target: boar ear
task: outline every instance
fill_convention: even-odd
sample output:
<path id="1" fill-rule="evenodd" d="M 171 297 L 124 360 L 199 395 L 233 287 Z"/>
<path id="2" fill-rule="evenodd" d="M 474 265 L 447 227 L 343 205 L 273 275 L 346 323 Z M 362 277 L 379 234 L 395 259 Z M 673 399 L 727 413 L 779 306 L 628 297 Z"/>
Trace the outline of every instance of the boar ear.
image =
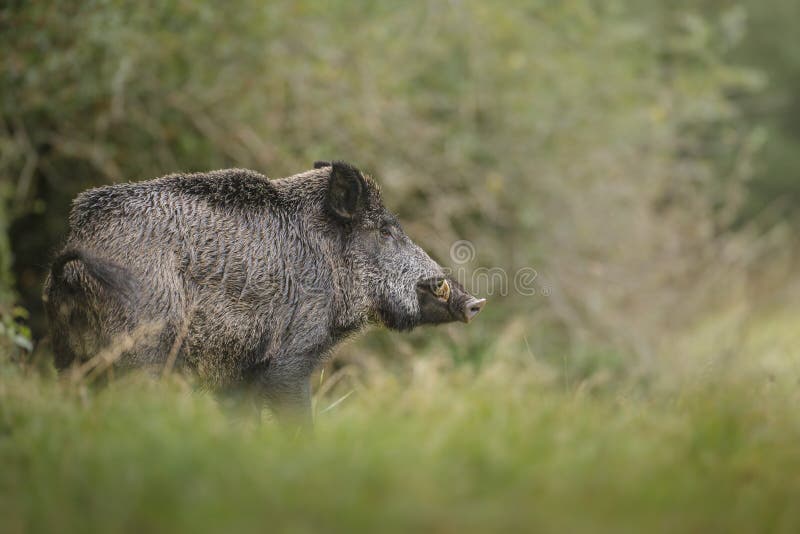
<path id="1" fill-rule="evenodd" d="M 319 160 L 314 162 L 313 167 L 315 169 L 317 169 L 331 166 L 331 163 L 327 161 L 319 161 Z"/>
<path id="2" fill-rule="evenodd" d="M 361 172 L 347 163 L 335 161 L 332 165 L 327 194 L 327 202 L 328 208 L 333 215 L 345 222 L 351 221 L 357 217 L 363 209 L 367 194 L 365 181 Z"/>

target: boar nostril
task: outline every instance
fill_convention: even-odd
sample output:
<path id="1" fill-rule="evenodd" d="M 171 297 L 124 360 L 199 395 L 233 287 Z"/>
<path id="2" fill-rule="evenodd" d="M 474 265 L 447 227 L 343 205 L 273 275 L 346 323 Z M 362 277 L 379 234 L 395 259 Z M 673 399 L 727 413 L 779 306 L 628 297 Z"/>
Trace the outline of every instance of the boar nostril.
<path id="1" fill-rule="evenodd" d="M 482 309 L 486 303 L 486 299 L 479 299 L 473 298 L 466 302 L 464 306 L 464 310 L 465 322 L 471 321 Z"/>

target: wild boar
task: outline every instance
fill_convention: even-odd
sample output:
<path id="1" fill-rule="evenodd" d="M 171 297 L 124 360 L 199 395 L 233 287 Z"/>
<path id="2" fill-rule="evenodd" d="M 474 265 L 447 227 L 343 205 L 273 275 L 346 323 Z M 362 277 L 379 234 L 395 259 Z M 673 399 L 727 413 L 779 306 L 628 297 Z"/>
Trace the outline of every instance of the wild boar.
<path id="1" fill-rule="evenodd" d="M 175 174 L 149 181 L 119 184 L 89 190 L 76 197 L 70 216 L 70 231 L 63 251 L 55 259 L 43 291 L 57 365 L 61 369 L 85 360 L 145 324 L 156 325 L 155 331 L 127 347 L 116 362 L 117 367 L 163 368 L 166 364 L 191 370 L 215 388 L 250 387 L 281 417 L 296 417 L 310 421 L 310 374 L 341 340 L 373 323 L 404 332 L 420 325 L 472 319 L 486 302 L 470 295 L 404 233 L 396 217 L 385 208 L 376 181 L 346 162 L 317 162 L 314 169 L 273 181 L 251 170 L 232 169 L 193 174 Z"/>

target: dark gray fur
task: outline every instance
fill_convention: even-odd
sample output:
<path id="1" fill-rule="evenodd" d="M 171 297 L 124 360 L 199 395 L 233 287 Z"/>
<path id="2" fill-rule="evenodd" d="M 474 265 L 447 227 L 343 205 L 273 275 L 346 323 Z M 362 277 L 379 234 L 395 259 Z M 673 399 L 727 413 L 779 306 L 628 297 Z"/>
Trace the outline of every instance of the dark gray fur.
<path id="1" fill-rule="evenodd" d="M 384 208 L 376 182 L 345 162 L 323 163 L 313 170 L 273 181 L 253 171 L 233 169 L 194 174 L 176 174 L 150 181 L 109 186 L 86 191 L 76 198 L 70 217 L 70 232 L 65 248 L 55 261 L 43 292 L 59 369 L 85 360 L 142 324 L 158 324 L 157 333 L 139 342 L 118 360 L 118 367 L 163 367 L 173 352 L 176 366 L 193 370 L 211 387 L 253 386 L 276 411 L 310 418 L 309 380 L 311 373 L 339 341 L 368 324 L 379 323 L 401 331 L 420 325 L 460 319 L 446 304 L 432 300 L 422 307 L 419 296 L 429 282 L 444 277 L 443 269 L 405 235 L 394 216 Z M 475 300 L 458 285 L 453 291 L 462 301 Z"/>

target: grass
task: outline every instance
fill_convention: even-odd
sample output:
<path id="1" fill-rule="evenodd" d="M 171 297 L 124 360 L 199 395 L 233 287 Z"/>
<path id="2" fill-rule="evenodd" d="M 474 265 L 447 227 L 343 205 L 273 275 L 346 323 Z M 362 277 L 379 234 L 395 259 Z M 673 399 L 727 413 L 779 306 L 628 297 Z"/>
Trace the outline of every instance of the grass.
<path id="1" fill-rule="evenodd" d="M 463 365 L 442 370 L 436 355 L 414 361 L 410 377 L 374 372 L 369 384 L 330 410 L 322 411 L 342 395 L 340 391 L 320 399 L 315 436 L 293 436 L 267 421 L 258 425 L 176 376 L 160 382 L 132 374 L 96 390 L 70 385 L 11 364 L 0 365 L 0 532 L 312 532 L 396 531 L 475 532 L 498 531 L 621 532 L 798 532 L 800 523 L 800 425 L 797 353 L 797 315 L 782 314 L 749 331 L 740 357 L 702 364 L 693 379 L 662 387 L 644 387 L 623 383 L 595 390 L 544 377 L 537 366 L 496 357 L 479 371 Z M 764 365 L 743 351 L 765 351 L 779 346 L 781 357 L 772 352 Z"/>

